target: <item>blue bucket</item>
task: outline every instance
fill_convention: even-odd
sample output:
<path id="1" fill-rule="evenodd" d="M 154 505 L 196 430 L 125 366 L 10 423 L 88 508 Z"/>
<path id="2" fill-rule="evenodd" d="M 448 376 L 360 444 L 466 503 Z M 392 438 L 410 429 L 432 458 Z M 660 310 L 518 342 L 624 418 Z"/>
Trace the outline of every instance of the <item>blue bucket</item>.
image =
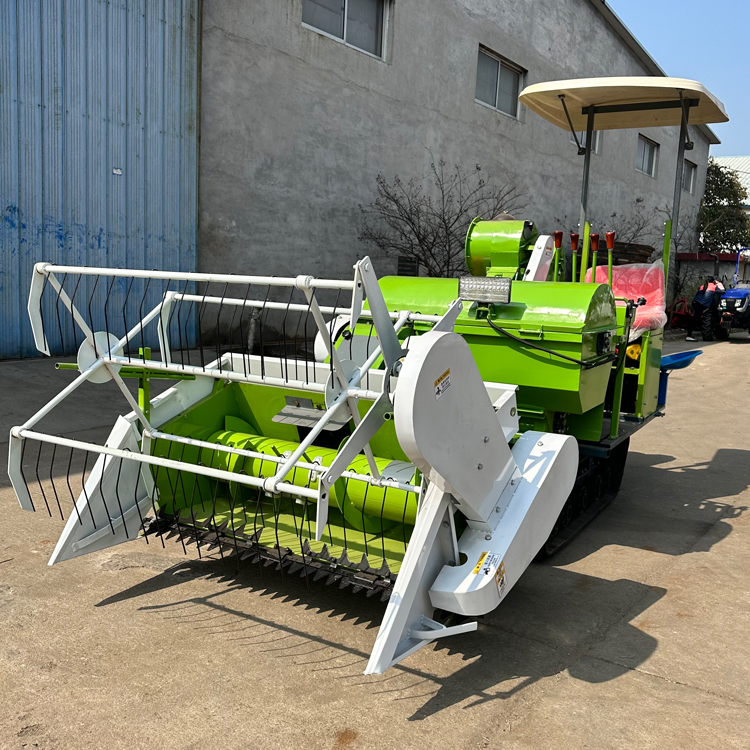
<path id="1" fill-rule="evenodd" d="M 666 404 L 668 381 L 670 370 L 661 370 L 660 373 L 657 408 L 663 406 Z"/>
<path id="2" fill-rule="evenodd" d="M 696 357 L 702 354 L 702 350 L 692 350 L 684 352 L 678 353 L 662 357 L 660 365 L 660 376 L 658 394 L 658 402 L 657 407 L 663 407 L 666 403 L 668 382 L 668 378 L 671 371 L 677 369 L 682 369 L 689 366 L 694 361 Z"/>

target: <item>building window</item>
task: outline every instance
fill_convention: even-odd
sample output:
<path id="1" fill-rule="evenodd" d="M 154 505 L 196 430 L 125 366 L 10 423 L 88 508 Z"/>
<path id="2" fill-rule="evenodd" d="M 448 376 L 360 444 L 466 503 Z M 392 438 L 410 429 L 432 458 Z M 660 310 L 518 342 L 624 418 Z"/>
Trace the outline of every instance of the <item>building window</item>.
<path id="1" fill-rule="evenodd" d="M 641 135 L 638 136 L 636 163 L 635 166 L 636 170 L 644 173 L 653 177 L 655 174 L 659 145 Z"/>
<path id="2" fill-rule="evenodd" d="M 386 0 L 303 0 L 302 21 L 307 26 L 343 41 L 348 45 L 378 57 L 383 57 L 383 35 Z"/>
<path id="3" fill-rule="evenodd" d="M 480 49 L 478 55 L 477 78 L 475 99 L 513 117 L 518 117 L 518 96 L 522 82 L 523 70 L 512 64 Z"/>
<path id="4" fill-rule="evenodd" d="M 419 277 L 419 269 L 420 265 L 419 260 L 403 256 L 398 256 L 397 276 L 402 276 Z"/>
<path id="5" fill-rule="evenodd" d="M 689 193 L 693 194 L 695 191 L 695 186 L 697 174 L 697 166 L 688 160 L 685 159 L 682 180 L 682 189 Z"/>
<path id="6" fill-rule="evenodd" d="M 601 131 L 594 131 L 593 136 L 593 140 L 592 153 L 600 153 L 600 137 Z M 586 147 L 586 138 L 587 134 L 586 131 L 577 132 L 578 141 L 582 147 Z M 570 138 L 570 142 L 575 144 L 575 139 L 571 133 Z"/>

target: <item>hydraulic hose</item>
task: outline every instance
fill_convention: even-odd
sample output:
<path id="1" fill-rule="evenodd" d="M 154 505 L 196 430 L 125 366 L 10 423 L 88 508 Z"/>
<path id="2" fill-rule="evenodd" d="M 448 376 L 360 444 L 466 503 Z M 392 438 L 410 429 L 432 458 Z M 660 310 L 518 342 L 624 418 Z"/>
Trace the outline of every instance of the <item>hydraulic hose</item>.
<path id="1" fill-rule="evenodd" d="M 517 336 L 511 333 L 507 330 L 497 325 L 488 317 L 487 322 L 493 330 L 511 339 L 529 347 L 559 358 L 576 364 L 586 369 L 590 369 L 606 363 L 615 361 L 617 357 L 614 353 L 603 359 L 592 362 L 588 362 L 574 358 L 544 347 Z"/>

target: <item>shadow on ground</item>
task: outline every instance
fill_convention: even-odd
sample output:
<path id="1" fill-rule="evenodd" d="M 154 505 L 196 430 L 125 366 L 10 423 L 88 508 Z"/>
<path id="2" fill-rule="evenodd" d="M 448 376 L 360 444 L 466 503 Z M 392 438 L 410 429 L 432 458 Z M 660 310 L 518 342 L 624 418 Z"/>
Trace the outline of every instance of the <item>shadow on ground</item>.
<path id="1" fill-rule="evenodd" d="M 324 690 L 326 681 L 342 680 L 353 687 L 360 686 L 373 696 L 415 703 L 411 720 L 421 720 L 458 703 L 467 708 L 512 697 L 542 679 L 566 670 L 577 679 L 593 682 L 615 679 L 630 669 L 612 662 L 603 673 L 586 670 L 581 659 L 591 644 L 603 637 L 615 623 L 633 620 L 665 594 L 665 590 L 628 580 L 610 581 L 548 566 L 532 566 L 498 609 L 481 619 L 478 631 L 434 645 L 450 674 L 436 674 L 417 665 L 426 661 L 414 656 L 381 676 L 363 676 L 369 652 L 346 644 L 346 627 L 365 628 L 372 644 L 386 604 L 318 583 L 313 583 L 257 565 L 243 564 L 239 572 L 234 561 L 187 560 L 98 603 L 103 607 L 135 601 L 138 610 L 163 618 L 177 633 L 186 627 L 212 640 L 210 650 L 244 662 L 250 649 L 254 661 L 269 660 L 280 681 L 287 664 Z M 647 659 L 657 647 L 657 640 L 629 624 L 625 630 L 629 643 L 635 640 L 638 664 Z M 206 596 L 182 598 L 180 585 L 203 576 L 227 584 Z M 263 605 L 263 617 L 238 604 L 235 593 L 243 589 L 274 601 Z M 334 618 L 345 624 L 340 630 L 341 642 L 320 634 L 329 631 L 324 618 Z M 109 569 L 132 564 L 130 554 L 115 555 Z M 153 605 L 153 595 L 173 590 L 173 601 Z M 299 607 L 304 611 L 304 625 L 300 626 Z M 276 601 L 284 606 L 274 611 Z M 288 679 L 299 679 L 291 671 Z M 360 633 L 353 640 L 363 642 Z"/>
<path id="2" fill-rule="evenodd" d="M 737 466 L 750 466 L 750 451 L 738 449 L 718 449 L 710 462 L 674 465 L 675 459 L 672 455 L 629 453 L 622 488 L 615 500 L 575 541 L 552 558 L 555 564 L 566 565 L 590 555 L 606 545 L 621 545 L 671 555 L 708 551 L 732 531 L 731 521 L 749 510 L 747 505 L 732 505 L 726 499 L 743 493 L 750 485 L 750 473 L 737 472 Z M 705 533 L 710 529 L 714 530 L 710 536 Z"/>

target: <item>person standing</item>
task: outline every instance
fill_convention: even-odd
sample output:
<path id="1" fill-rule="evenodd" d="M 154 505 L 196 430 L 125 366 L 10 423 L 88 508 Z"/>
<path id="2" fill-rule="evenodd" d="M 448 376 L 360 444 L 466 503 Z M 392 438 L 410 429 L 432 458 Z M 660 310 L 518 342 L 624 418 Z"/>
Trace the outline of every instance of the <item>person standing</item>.
<path id="1" fill-rule="evenodd" d="M 713 276 L 709 276 L 704 284 L 700 288 L 696 294 L 692 302 L 692 309 L 693 315 L 689 320 L 686 341 L 697 341 L 693 336 L 693 331 L 701 329 L 702 319 L 704 314 L 711 309 L 714 302 L 715 293 L 726 291 L 722 283 L 717 281 Z"/>

